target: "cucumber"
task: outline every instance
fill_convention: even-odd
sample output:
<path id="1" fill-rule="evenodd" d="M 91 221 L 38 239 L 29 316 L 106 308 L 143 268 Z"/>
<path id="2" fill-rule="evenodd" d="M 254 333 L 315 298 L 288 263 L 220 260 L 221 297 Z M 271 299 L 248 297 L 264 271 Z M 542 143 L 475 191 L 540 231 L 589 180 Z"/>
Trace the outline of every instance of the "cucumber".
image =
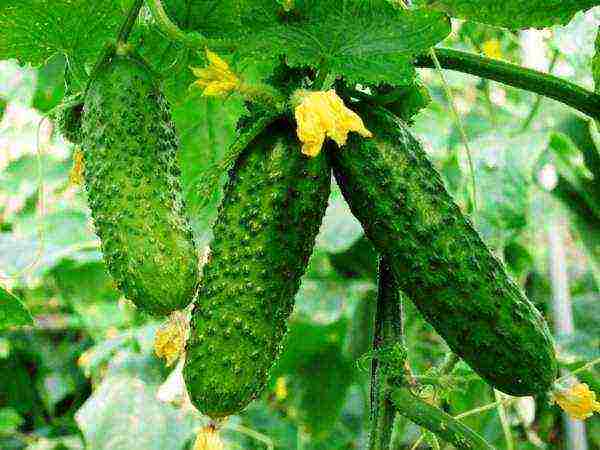
<path id="1" fill-rule="evenodd" d="M 110 273 L 125 296 L 136 304 L 140 309 L 153 315 L 164 315 L 187 306 L 192 300 L 197 288 L 198 262 L 190 226 L 184 212 L 184 204 L 179 180 L 180 172 L 177 159 L 178 137 L 172 121 L 168 104 L 147 65 L 135 55 L 114 56 L 98 70 L 85 96 L 82 120 L 85 183 L 96 232 L 102 243 L 102 251 Z"/>
<path id="2" fill-rule="evenodd" d="M 246 147 L 230 172 L 224 195 L 213 230 L 214 235 L 209 262 L 204 267 L 201 285 L 192 317 L 190 338 L 187 344 L 187 357 L 183 373 L 191 400 L 200 411 L 213 418 L 223 417 L 239 412 L 261 393 L 268 379 L 269 371 L 281 351 L 283 339 L 287 331 L 287 320 L 292 311 L 300 280 L 306 269 L 327 204 L 330 191 L 331 173 L 324 154 L 312 159 L 302 155 L 293 126 L 283 118 L 271 125 Z"/>
<path id="3" fill-rule="evenodd" d="M 79 102 L 62 110 L 57 115 L 57 127 L 62 136 L 70 142 L 76 144 L 80 144 L 82 141 L 82 126 L 81 122 L 84 104 L 83 102 Z"/>
<path id="4" fill-rule="evenodd" d="M 445 340 L 452 350 L 463 359 L 492 386 L 508 394 L 519 396 L 545 393 L 557 376 L 557 364 L 551 336 L 543 317 L 509 277 L 500 261 L 496 259 L 448 193 L 441 178 L 406 125 L 387 111 L 362 104 L 356 108 L 370 131 L 374 133 L 374 139 L 362 139 L 355 135 L 351 137 L 346 147 L 341 149 L 329 145 L 327 151 L 335 177 L 351 210 L 361 223 L 367 236 L 381 253 L 389 256 L 393 272 L 401 288 L 415 304 L 424 317 Z"/>

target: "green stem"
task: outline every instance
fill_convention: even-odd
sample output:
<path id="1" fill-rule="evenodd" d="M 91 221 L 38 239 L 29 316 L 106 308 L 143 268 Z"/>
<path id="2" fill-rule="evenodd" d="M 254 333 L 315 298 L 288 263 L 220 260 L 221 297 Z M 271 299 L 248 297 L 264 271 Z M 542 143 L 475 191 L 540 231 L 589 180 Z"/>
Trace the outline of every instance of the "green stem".
<path id="1" fill-rule="evenodd" d="M 391 397 L 397 412 L 401 414 L 420 426 L 434 433 L 441 438 L 454 445 L 457 449 L 480 450 L 493 450 L 493 447 L 489 444 L 477 433 L 462 423 L 438 408 L 426 402 L 412 393 L 408 387 L 400 386 L 393 390 Z"/>
<path id="2" fill-rule="evenodd" d="M 170 19 L 163 6 L 161 0 L 147 0 L 147 5 L 159 29 L 171 40 L 180 43 L 189 48 L 194 49 L 209 47 L 214 50 L 231 50 L 233 47 L 232 43 L 226 40 L 212 40 L 197 32 L 186 32 L 182 30 Z"/>
<path id="3" fill-rule="evenodd" d="M 148 0 L 147 3 L 149 9 L 159 29 L 171 40 L 182 43 L 187 46 L 191 46 L 200 47 L 206 44 L 206 40 L 200 33 L 193 34 L 189 34 L 180 29 L 168 16 L 162 4 L 161 0 Z"/>
<path id="4" fill-rule="evenodd" d="M 377 352 L 398 344 L 403 345 L 402 314 L 402 306 L 399 289 L 393 275 L 389 262 L 386 257 L 381 257 L 379 264 L 377 306 L 373 345 L 376 356 L 372 359 L 371 378 L 371 429 L 369 450 L 389 450 L 395 414 L 395 410 L 390 397 L 391 389 L 385 369 L 377 357 Z"/>
<path id="5" fill-rule="evenodd" d="M 544 96 L 538 95 L 535 102 L 523 124 L 520 130 L 521 134 L 527 131 L 537 114 L 542 103 Z M 560 54 L 560 50 L 555 50 L 552 57 L 548 70 L 551 75 L 558 61 Z"/>
<path id="6" fill-rule="evenodd" d="M 556 100 L 574 108 L 595 119 L 600 119 L 600 95 L 592 92 L 580 86 L 557 77 L 510 63 L 456 50 L 439 48 L 434 51 L 442 68 L 470 74 L 486 78 L 518 88 L 524 89 Z M 417 67 L 428 68 L 435 68 L 435 62 L 429 53 L 416 57 L 415 63 Z"/>
<path id="7" fill-rule="evenodd" d="M 118 33 L 117 44 L 123 44 L 127 42 L 127 41 L 139 14 L 139 12 L 143 4 L 143 0 L 135 0 L 130 10 L 126 19 L 121 26 Z"/>

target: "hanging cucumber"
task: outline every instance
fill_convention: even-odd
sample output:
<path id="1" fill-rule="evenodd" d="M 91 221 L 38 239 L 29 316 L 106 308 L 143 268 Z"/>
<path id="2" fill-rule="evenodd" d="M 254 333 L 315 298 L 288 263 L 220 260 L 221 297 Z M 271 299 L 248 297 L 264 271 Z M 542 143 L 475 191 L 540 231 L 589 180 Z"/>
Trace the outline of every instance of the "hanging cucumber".
<path id="1" fill-rule="evenodd" d="M 192 301 L 197 285 L 197 257 L 190 227 L 185 215 L 179 178 L 180 172 L 177 160 L 178 137 L 172 121 L 168 104 L 160 90 L 151 71 L 141 59 L 133 55 L 115 55 L 98 68 L 86 94 L 82 118 L 85 182 L 96 231 L 101 240 L 103 253 L 109 271 L 126 297 L 144 311 L 156 315 L 164 315 L 186 306 Z"/>
<path id="2" fill-rule="evenodd" d="M 280 353 L 283 338 L 287 331 L 287 320 L 293 308 L 294 298 L 306 269 L 327 204 L 330 189 L 331 173 L 324 154 L 312 159 L 302 155 L 292 126 L 283 119 L 271 125 L 243 151 L 230 173 L 224 196 L 213 231 L 214 235 L 209 262 L 205 266 L 198 298 L 192 317 L 190 338 L 187 345 L 187 359 L 183 373 L 192 402 L 202 412 L 213 418 L 223 417 L 239 412 L 261 393 L 268 379 L 269 370 Z"/>
<path id="3" fill-rule="evenodd" d="M 362 224 L 366 234 L 380 252 L 390 257 L 393 271 L 402 289 L 453 350 L 494 387 L 511 395 L 541 394 L 547 391 L 557 376 L 557 366 L 552 339 L 544 319 L 507 274 L 503 266 L 493 255 L 448 193 L 439 175 L 428 159 L 420 144 L 402 121 L 383 109 L 363 105 L 356 108 L 368 128 L 375 135 L 372 140 L 352 136 L 347 146 L 341 149 L 329 145 L 328 152 L 336 179 L 352 211 Z"/>

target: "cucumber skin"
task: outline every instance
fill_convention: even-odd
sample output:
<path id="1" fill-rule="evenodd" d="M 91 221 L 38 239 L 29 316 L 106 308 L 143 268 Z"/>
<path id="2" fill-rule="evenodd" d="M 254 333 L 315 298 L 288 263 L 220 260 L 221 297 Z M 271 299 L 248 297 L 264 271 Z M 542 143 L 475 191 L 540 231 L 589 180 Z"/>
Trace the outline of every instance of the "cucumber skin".
<path id="1" fill-rule="evenodd" d="M 198 260 L 190 226 L 184 212 L 184 204 L 179 180 L 180 172 L 177 159 L 178 139 L 170 114 L 169 106 L 159 89 L 150 70 L 140 59 L 130 56 L 116 56 L 101 68 L 86 94 L 82 122 L 86 189 L 96 231 L 102 242 L 102 251 L 110 273 L 125 296 L 136 304 L 140 309 L 153 315 L 161 316 L 185 307 L 192 301 L 198 285 Z"/>
<path id="2" fill-rule="evenodd" d="M 289 123 L 281 120 L 269 127 L 246 148 L 231 171 L 213 231 L 214 235 L 209 262 L 205 265 L 198 297 L 192 317 L 190 338 L 187 345 L 187 358 L 183 373 L 192 402 L 203 413 L 213 418 L 223 417 L 239 412 L 260 394 L 268 380 L 269 371 L 280 353 L 283 339 L 287 331 L 287 321 L 293 309 L 294 299 L 305 271 L 325 212 L 330 191 L 331 173 L 324 154 L 311 158 L 302 155 L 293 129 Z"/>
<path id="3" fill-rule="evenodd" d="M 403 291 L 409 296 L 426 319 L 446 341 L 449 347 L 495 388 L 512 395 L 521 396 L 546 393 L 558 374 L 552 338 L 544 319 L 515 283 L 508 276 L 501 262 L 496 259 L 446 190 L 440 176 L 428 159 L 420 144 L 402 121 L 386 111 L 361 105 L 356 108 L 375 138 L 365 139 L 352 135 L 346 147 L 340 149 L 329 145 L 327 151 L 335 177 L 351 210 L 361 223 L 367 235 L 379 251 L 390 256 L 394 273 Z"/>

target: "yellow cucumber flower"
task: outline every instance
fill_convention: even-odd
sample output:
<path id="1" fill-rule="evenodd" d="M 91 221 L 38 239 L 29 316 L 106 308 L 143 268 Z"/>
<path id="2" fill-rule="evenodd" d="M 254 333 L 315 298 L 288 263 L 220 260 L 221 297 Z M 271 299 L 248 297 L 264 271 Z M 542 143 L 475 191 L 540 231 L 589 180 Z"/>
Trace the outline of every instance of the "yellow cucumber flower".
<path id="1" fill-rule="evenodd" d="M 227 62 L 211 51 L 207 47 L 206 54 L 209 64 L 207 68 L 198 68 L 190 67 L 193 73 L 198 79 L 191 86 L 198 86 L 203 89 L 203 96 L 223 96 L 235 91 L 239 88 L 241 82 L 237 75 L 232 71 Z"/>
<path id="2" fill-rule="evenodd" d="M 214 425 L 209 425 L 202 428 L 198 433 L 194 446 L 194 450 L 224 450 L 224 444 L 219 435 L 218 431 Z"/>
<path id="3" fill-rule="evenodd" d="M 592 416 L 596 412 L 600 412 L 600 402 L 596 401 L 596 393 L 590 390 L 587 384 L 583 383 L 576 383 L 567 388 L 558 388 L 553 393 L 554 399 L 565 412 L 572 418 L 578 420 L 584 420 Z"/>
<path id="4" fill-rule="evenodd" d="M 281 401 L 285 400 L 288 396 L 287 381 L 285 377 L 280 377 L 276 379 L 275 391 L 275 395 L 278 400 Z"/>
<path id="5" fill-rule="evenodd" d="M 491 39 L 484 42 L 482 46 L 482 50 L 485 55 L 490 58 L 497 59 L 502 59 L 502 49 L 500 41 L 496 39 Z"/>
<path id="6" fill-rule="evenodd" d="M 154 343 L 154 350 L 157 357 L 166 359 L 166 366 L 171 366 L 180 356 L 183 352 L 189 335 L 189 326 L 185 313 L 176 310 L 170 317 L 166 323 L 157 330 Z"/>
<path id="7" fill-rule="evenodd" d="M 84 157 L 83 152 L 78 146 L 73 153 L 73 165 L 70 171 L 69 176 L 69 181 L 71 185 L 75 185 L 79 186 L 83 184 L 84 178 Z"/>
<path id="8" fill-rule="evenodd" d="M 333 89 L 328 91 L 301 91 L 295 95 L 298 105 L 295 109 L 295 117 L 297 124 L 297 136 L 303 144 L 302 153 L 311 157 L 317 156 L 320 152 L 326 136 L 332 139 L 340 146 L 345 145 L 349 131 L 354 131 L 365 137 L 372 137 L 372 133 L 366 128 L 361 118 L 354 112 L 346 107 L 343 101 Z"/>

